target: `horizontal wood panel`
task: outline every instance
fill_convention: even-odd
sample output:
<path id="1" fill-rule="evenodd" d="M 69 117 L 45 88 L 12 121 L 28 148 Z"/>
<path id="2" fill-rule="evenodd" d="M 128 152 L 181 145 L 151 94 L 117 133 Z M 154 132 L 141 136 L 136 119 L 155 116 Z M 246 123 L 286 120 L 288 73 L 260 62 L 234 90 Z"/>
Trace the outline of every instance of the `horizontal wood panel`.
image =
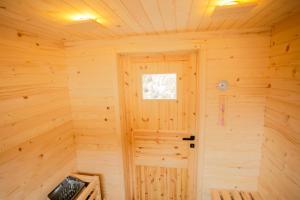
<path id="1" fill-rule="evenodd" d="M 69 68 L 69 85 L 70 99 L 72 114 L 73 129 L 75 134 L 76 148 L 76 157 L 77 168 L 80 172 L 100 174 L 101 178 L 101 186 L 103 198 L 110 199 L 123 199 L 124 188 L 123 183 L 121 147 L 121 141 L 117 131 L 117 126 L 116 91 L 114 84 L 115 75 L 114 66 L 115 55 L 101 52 L 101 49 L 80 48 L 80 53 L 75 49 L 66 49 L 66 61 Z"/>
<path id="2" fill-rule="evenodd" d="M 0 62 L 0 122 L 0 199 L 46 199 L 49 192 L 68 174 L 75 169 L 75 147 L 73 137 L 73 127 L 71 121 L 71 114 L 68 90 L 67 70 L 64 60 L 64 52 L 61 43 L 54 40 L 49 40 L 47 36 L 37 33 L 36 35 L 20 33 L 18 28 L 13 29 L 3 25 L 1 17 L 0 33 L 1 51 Z"/>
<path id="3" fill-rule="evenodd" d="M 299 39 L 300 27 L 298 24 L 299 16 L 293 16 L 287 20 L 283 21 L 275 26 L 271 40 L 271 63 L 268 70 L 268 80 L 270 88 L 266 101 L 264 129 L 264 140 L 262 148 L 261 172 L 259 180 L 259 191 L 264 199 L 284 199 L 295 200 L 300 198 L 300 173 L 299 169 L 300 163 L 300 155 L 299 151 L 300 143 L 300 103 L 300 90 L 299 85 L 300 81 L 298 75 L 300 59 L 299 48 Z"/>
<path id="4" fill-rule="evenodd" d="M 257 179 L 259 175 L 260 161 L 261 153 L 260 148 L 262 140 L 264 115 L 264 110 L 265 96 L 268 85 L 265 79 L 268 65 L 269 45 L 268 38 L 254 38 L 256 37 L 243 38 L 235 37 L 237 38 L 223 39 L 217 38 L 208 40 L 207 44 L 208 54 L 206 60 L 206 85 L 205 132 L 205 162 L 203 176 L 204 199 L 210 199 L 210 188 L 221 188 L 245 190 L 257 190 Z M 221 91 L 217 89 L 217 83 L 221 80 L 227 80 L 229 84 L 229 88 L 225 91 Z M 224 126 L 220 122 L 220 102 L 223 97 L 224 99 L 225 112 L 224 117 Z"/>
<path id="5" fill-rule="evenodd" d="M 263 129 L 265 94 L 268 88 L 268 83 L 265 79 L 269 60 L 267 51 L 270 44 L 270 37 L 262 33 L 258 34 L 249 34 L 231 35 L 219 37 L 212 35 L 203 37 L 192 34 L 181 36 L 171 35 L 172 42 L 166 42 L 167 38 L 153 37 L 136 37 L 114 41 L 79 42 L 67 43 L 67 56 L 71 74 L 70 81 L 71 103 L 74 110 L 72 114 L 90 117 L 94 114 L 93 109 L 100 112 L 99 116 L 110 113 L 105 110 L 105 106 L 112 106 L 112 112 L 118 112 L 114 103 L 115 97 L 112 90 L 114 84 L 107 78 L 113 75 L 112 71 L 118 65 L 115 61 L 115 55 L 120 52 L 157 52 L 192 49 L 197 45 L 202 45 L 203 49 L 219 49 L 225 51 L 232 48 L 230 52 L 214 59 L 214 55 L 204 57 L 206 74 L 205 87 L 206 98 L 205 113 L 205 160 L 206 166 L 203 172 L 204 199 L 210 199 L 209 189 L 214 188 L 239 188 L 245 190 L 256 190 L 260 164 L 260 148 L 262 139 Z M 75 122 L 77 137 L 81 138 L 77 145 L 79 156 L 77 160 L 79 168 L 84 171 L 103 172 L 110 173 L 103 176 L 103 183 L 106 192 L 115 191 L 120 180 L 115 176 L 109 180 L 113 173 L 119 174 L 116 160 L 120 158 L 118 152 L 118 145 L 120 141 L 115 131 L 117 120 L 113 120 L 113 123 L 109 124 L 102 120 L 90 120 L 81 119 Z M 219 95 L 227 95 L 227 113 L 225 126 L 220 126 L 218 122 L 219 112 Z M 86 87 L 72 83 L 81 78 L 83 73 L 82 79 L 88 83 L 88 74 L 94 77 L 99 73 L 99 78 L 104 77 L 98 84 L 91 84 Z M 217 82 L 224 79 L 229 81 L 229 90 L 221 92 L 216 89 Z M 141 126 L 131 130 L 136 134 L 142 136 L 146 129 Z M 155 127 L 151 133 L 159 135 L 169 130 L 167 126 L 160 131 Z M 255 53 L 255 47 L 260 49 L 261 55 Z M 186 130 L 182 129 L 179 133 L 188 134 Z M 112 164 L 102 163 L 112 160 Z M 96 121 L 99 125 L 93 126 Z M 100 83 L 105 85 L 100 88 Z M 88 159 L 94 159 L 94 163 Z M 145 66 L 139 62 L 138 65 Z M 105 144 L 106 139 L 108 144 Z"/>

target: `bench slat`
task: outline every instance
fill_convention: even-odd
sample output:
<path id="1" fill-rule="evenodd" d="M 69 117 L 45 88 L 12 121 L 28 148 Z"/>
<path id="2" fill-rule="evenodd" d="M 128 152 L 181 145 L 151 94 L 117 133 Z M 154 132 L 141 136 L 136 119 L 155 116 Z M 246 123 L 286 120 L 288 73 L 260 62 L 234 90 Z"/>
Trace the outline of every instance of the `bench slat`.
<path id="1" fill-rule="evenodd" d="M 254 199 L 255 200 L 262 200 L 262 199 L 258 192 L 254 192 L 252 193 L 251 193 Z"/>
<path id="2" fill-rule="evenodd" d="M 241 194 L 244 200 L 251 200 L 251 198 L 249 194 L 247 193 L 249 192 L 241 191 Z"/>
<path id="3" fill-rule="evenodd" d="M 212 193 L 212 200 L 221 200 L 219 193 L 217 190 L 212 190 L 211 195 Z"/>
<path id="4" fill-rule="evenodd" d="M 213 189 L 212 191 L 211 189 L 212 200 L 262 200 L 258 192 L 241 191 L 233 190 L 227 190 Z"/>
<path id="5" fill-rule="evenodd" d="M 235 200 L 242 200 L 242 199 L 239 192 L 237 191 L 232 191 L 232 192 L 234 199 Z"/>
<path id="6" fill-rule="evenodd" d="M 221 192 L 223 199 L 224 200 L 231 200 L 231 199 L 229 191 L 223 190 Z"/>

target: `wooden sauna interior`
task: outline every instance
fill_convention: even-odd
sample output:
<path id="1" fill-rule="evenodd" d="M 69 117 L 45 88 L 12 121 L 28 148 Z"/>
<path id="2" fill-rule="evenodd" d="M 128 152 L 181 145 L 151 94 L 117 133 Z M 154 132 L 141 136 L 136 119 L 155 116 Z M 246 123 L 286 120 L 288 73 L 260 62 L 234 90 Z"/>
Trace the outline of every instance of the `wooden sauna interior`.
<path id="1" fill-rule="evenodd" d="M 0 200 L 36 200 L 47 199 L 47 195 L 68 175 L 76 172 L 99 175 L 103 200 L 279 200 L 300 200 L 300 0 L 0 0 Z M 175 99 L 144 99 L 144 75 L 175 75 Z M 234 197 L 235 191 L 253 192 L 253 195 Z M 181 139 L 194 137 L 194 141 Z M 228 196 L 225 191 L 232 191 Z"/>

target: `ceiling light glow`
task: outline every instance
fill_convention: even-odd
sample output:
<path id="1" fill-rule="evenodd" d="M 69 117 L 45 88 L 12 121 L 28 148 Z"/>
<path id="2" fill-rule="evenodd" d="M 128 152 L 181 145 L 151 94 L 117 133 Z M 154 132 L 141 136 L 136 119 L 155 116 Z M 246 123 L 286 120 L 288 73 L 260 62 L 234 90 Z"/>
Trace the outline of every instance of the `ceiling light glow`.
<path id="1" fill-rule="evenodd" d="M 79 15 L 75 15 L 71 17 L 73 19 L 71 20 L 78 21 L 93 20 L 97 19 L 96 18 L 96 17 L 90 14 L 77 14 Z"/>
<path id="2" fill-rule="evenodd" d="M 235 5 L 239 4 L 241 2 L 238 0 L 219 0 L 218 3 L 219 6 L 222 6 Z"/>
<path id="3" fill-rule="evenodd" d="M 217 1 L 216 5 L 219 6 L 229 6 L 238 5 L 242 5 L 246 4 L 253 3 L 257 2 L 259 0 L 217 0 Z"/>

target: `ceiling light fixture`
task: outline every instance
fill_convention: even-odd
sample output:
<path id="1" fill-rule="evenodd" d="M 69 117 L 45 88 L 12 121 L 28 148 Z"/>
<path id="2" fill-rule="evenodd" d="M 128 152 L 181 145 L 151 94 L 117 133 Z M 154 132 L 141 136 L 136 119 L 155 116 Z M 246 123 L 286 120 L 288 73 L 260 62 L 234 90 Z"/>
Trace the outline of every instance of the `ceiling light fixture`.
<path id="1" fill-rule="evenodd" d="M 68 20 L 74 21 L 74 23 L 82 23 L 86 21 L 94 21 L 98 23 L 104 25 L 102 24 L 106 24 L 106 20 L 100 16 L 99 15 L 95 15 L 90 13 L 85 13 L 83 14 L 76 14 L 70 15 L 68 16 Z"/>
<path id="2" fill-rule="evenodd" d="M 96 18 L 96 17 L 90 14 L 77 14 L 79 15 L 75 15 L 71 17 L 72 20 L 77 21 L 93 20 L 97 19 Z"/>
<path id="3" fill-rule="evenodd" d="M 218 0 L 213 12 L 213 17 L 239 17 L 251 11 L 257 4 L 257 0 Z"/>
<path id="4" fill-rule="evenodd" d="M 252 3 L 252 4 L 257 2 L 257 0 L 217 0 L 217 1 L 216 5 L 219 6 L 227 6 L 242 5 Z"/>
<path id="5" fill-rule="evenodd" d="M 240 3 L 242 3 L 238 0 L 219 0 L 218 3 L 219 6 L 225 6 L 232 5 L 236 5 Z"/>

